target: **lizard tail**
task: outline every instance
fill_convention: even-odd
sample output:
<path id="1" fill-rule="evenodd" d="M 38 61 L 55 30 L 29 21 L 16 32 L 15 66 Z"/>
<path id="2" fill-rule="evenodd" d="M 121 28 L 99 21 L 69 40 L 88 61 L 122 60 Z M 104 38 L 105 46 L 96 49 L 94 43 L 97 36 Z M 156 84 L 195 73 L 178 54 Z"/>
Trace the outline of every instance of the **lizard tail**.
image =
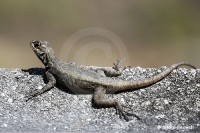
<path id="1" fill-rule="evenodd" d="M 133 81 L 128 81 L 117 89 L 119 91 L 130 90 L 137 89 L 151 85 L 161 80 L 171 73 L 173 70 L 180 66 L 188 66 L 194 69 L 195 69 L 197 68 L 192 65 L 188 63 L 184 62 L 180 62 L 180 63 L 173 64 L 173 65 L 165 70 L 159 74 L 151 78 L 143 79 L 145 80 Z"/>

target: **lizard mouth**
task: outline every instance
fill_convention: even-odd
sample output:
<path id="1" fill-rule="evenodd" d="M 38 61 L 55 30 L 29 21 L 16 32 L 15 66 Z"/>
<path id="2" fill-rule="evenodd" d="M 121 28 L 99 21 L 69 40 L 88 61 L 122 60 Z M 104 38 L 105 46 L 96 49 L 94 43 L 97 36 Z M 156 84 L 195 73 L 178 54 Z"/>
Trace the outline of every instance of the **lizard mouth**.
<path id="1" fill-rule="evenodd" d="M 34 50 L 35 48 L 33 43 L 30 43 L 30 47 Z"/>

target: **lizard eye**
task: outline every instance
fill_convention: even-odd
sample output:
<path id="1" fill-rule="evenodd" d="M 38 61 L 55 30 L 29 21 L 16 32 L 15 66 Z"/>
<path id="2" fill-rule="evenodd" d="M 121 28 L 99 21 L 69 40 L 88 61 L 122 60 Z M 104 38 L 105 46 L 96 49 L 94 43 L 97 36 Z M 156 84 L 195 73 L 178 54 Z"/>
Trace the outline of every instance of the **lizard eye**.
<path id="1" fill-rule="evenodd" d="M 36 41 L 34 44 L 35 47 L 37 47 L 41 46 L 41 42 L 40 41 Z"/>
<path id="2" fill-rule="evenodd" d="M 33 45 L 36 47 L 37 47 L 40 45 L 38 44 Z"/>

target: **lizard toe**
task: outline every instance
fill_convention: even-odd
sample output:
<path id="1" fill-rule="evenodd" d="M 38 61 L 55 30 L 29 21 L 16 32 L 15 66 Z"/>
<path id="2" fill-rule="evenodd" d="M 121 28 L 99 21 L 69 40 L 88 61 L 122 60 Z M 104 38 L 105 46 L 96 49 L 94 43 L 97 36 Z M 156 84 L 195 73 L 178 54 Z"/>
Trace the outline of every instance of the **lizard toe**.
<path id="1" fill-rule="evenodd" d="M 131 110 L 132 111 L 134 110 L 129 107 L 124 105 L 118 105 L 116 108 L 117 111 L 120 116 L 121 119 L 122 117 L 123 116 L 126 121 L 129 121 L 130 120 L 128 116 L 132 116 L 138 118 L 136 119 L 141 120 L 136 114 L 132 113 L 129 112 L 129 110 L 127 111 L 124 109 L 122 108 L 127 108 Z"/>

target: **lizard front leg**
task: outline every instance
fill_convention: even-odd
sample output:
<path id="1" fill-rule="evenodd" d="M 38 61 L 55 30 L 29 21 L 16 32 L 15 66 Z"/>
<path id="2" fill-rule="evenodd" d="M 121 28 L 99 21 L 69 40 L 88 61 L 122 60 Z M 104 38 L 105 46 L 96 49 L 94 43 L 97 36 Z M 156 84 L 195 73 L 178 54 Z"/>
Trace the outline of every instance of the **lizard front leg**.
<path id="1" fill-rule="evenodd" d="M 118 101 L 113 99 L 104 99 L 103 97 L 106 91 L 106 89 L 104 87 L 100 86 L 94 89 L 94 91 L 93 98 L 94 104 L 98 105 L 96 106 L 105 107 L 115 107 L 117 112 L 119 113 L 120 117 L 122 117 L 123 116 L 126 121 L 129 121 L 129 119 L 127 115 L 135 116 L 137 119 L 141 119 L 139 117 L 134 114 L 130 113 L 126 112 L 128 111 L 123 110 L 123 107 L 129 108 L 130 110 L 130 108 L 123 105 Z"/>
<path id="2" fill-rule="evenodd" d="M 27 100 L 25 101 L 27 101 L 32 98 L 45 92 L 49 90 L 54 87 L 54 86 L 56 83 L 56 79 L 55 78 L 50 72 L 46 71 L 46 75 L 48 82 L 42 89 L 38 89 L 30 94 L 26 97 Z"/>

